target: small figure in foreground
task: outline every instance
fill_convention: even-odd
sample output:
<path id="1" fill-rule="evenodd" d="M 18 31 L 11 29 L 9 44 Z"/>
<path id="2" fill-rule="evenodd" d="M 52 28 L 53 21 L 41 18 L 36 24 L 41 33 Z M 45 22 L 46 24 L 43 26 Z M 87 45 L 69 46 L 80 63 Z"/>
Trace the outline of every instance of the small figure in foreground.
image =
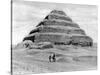
<path id="1" fill-rule="evenodd" d="M 49 62 L 56 62 L 56 56 L 54 52 L 53 54 L 49 56 Z"/>

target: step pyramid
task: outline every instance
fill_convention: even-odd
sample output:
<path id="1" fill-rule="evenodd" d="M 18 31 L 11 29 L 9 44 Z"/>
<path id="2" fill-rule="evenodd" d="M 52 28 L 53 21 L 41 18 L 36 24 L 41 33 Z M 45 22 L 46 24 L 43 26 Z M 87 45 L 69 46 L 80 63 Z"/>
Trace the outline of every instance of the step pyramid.
<path id="1" fill-rule="evenodd" d="M 50 42 L 56 45 L 76 45 L 87 46 L 91 46 L 93 45 L 93 41 L 91 37 L 87 36 L 84 30 L 80 28 L 78 24 L 76 23 L 68 16 L 62 11 L 58 10 L 54 10 L 50 12 L 43 20 L 44 21 L 42 21 L 37 25 L 35 29 L 31 30 L 29 34 L 23 39 L 23 41 L 28 40 L 30 40 L 35 43 L 42 42 Z"/>

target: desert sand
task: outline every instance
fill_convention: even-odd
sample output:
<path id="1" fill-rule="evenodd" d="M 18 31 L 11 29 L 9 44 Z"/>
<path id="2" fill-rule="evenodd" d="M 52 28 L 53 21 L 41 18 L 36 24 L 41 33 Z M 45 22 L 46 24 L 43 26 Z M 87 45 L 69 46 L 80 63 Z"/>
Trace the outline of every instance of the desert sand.
<path id="1" fill-rule="evenodd" d="M 12 65 L 13 75 L 27 75 L 37 73 L 48 73 L 59 72 L 76 71 L 92 70 L 96 70 L 97 68 L 97 48 L 96 46 L 90 47 L 83 47 L 67 46 L 55 46 L 54 48 L 46 49 L 32 49 L 24 48 L 16 49 L 12 49 Z M 49 62 L 49 58 L 48 58 L 51 53 L 55 53 L 56 55 L 56 62 Z"/>

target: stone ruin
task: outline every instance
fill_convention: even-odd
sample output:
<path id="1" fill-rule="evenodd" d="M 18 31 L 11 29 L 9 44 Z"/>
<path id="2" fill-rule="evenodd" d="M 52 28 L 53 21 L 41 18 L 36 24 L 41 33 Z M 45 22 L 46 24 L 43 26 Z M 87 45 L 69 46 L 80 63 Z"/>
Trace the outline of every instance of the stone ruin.
<path id="1" fill-rule="evenodd" d="M 62 11 L 58 10 L 54 10 L 50 12 L 50 14 L 45 17 L 43 21 L 42 21 L 37 25 L 35 29 L 31 30 L 29 34 L 23 39 L 23 41 L 30 40 L 35 43 L 44 42 L 50 42 L 54 44 L 55 45 L 73 45 L 77 46 L 79 45 L 83 47 L 84 46 L 91 46 L 93 45 L 93 41 L 91 37 L 87 36 L 84 30 L 80 28 L 78 24 L 74 22 L 73 21 L 73 20 Z"/>

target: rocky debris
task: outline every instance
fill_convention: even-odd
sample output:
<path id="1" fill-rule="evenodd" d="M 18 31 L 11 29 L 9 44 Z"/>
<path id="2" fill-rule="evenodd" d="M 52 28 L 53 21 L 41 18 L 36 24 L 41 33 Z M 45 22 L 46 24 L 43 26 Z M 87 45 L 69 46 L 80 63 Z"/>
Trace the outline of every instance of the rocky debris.
<path id="1" fill-rule="evenodd" d="M 32 45 L 29 45 L 28 48 L 30 49 L 46 49 L 53 48 L 53 44 L 52 44 L 49 42 L 38 42 L 40 43 L 36 43 Z"/>
<path id="2" fill-rule="evenodd" d="M 54 48 L 53 44 L 50 42 L 42 42 L 34 43 L 30 40 L 25 40 L 25 41 L 18 44 L 17 43 L 17 47 L 16 45 L 14 49 L 29 48 L 27 49 L 43 49 Z"/>
<path id="3" fill-rule="evenodd" d="M 80 28 L 78 24 L 74 22 L 73 21 L 73 20 L 62 11 L 58 10 L 54 10 L 50 12 L 51 13 L 47 15 L 44 19 L 44 20 L 39 23 L 36 27 L 36 29 L 34 29 L 31 31 L 30 32 L 23 40 L 23 41 L 28 40 L 30 40 L 35 43 L 44 42 L 51 42 L 52 44 L 59 45 L 75 45 L 75 46 L 79 45 L 83 47 L 86 46 L 91 46 L 93 45 L 93 41 L 92 38 L 86 35 L 84 30 Z"/>
<path id="4" fill-rule="evenodd" d="M 40 49 L 44 49 L 53 48 L 53 44 L 49 42 L 41 42 L 37 44 L 38 48 Z"/>
<path id="5" fill-rule="evenodd" d="M 25 40 L 25 41 L 18 44 L 17 45 L 16 47 L 15 45 L 15 49 L 27 48 L 31 48 L 34 44 L 31 40 Z"/>
<path id="6" fill-rule="evenodd" d="M 35 44 L 30 40 L 25 40 L 23 43 L 24 47 L 27 48 L 33 48 L 31 47 Z"/>

